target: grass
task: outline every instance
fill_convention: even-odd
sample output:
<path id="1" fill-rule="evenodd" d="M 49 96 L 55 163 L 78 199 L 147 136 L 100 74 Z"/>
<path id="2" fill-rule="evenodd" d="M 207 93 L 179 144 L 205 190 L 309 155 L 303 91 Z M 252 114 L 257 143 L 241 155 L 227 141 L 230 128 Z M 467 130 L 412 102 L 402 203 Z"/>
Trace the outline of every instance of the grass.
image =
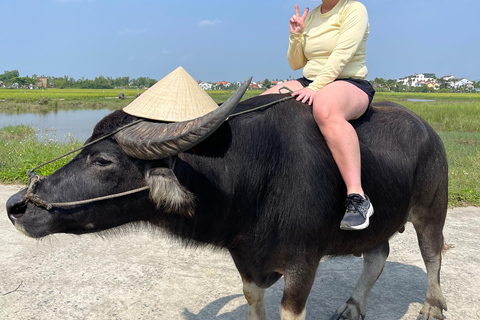
<path id="1" fill-rule="evenodd" d="M 424 119 L 437 131 L 443 131 L 476 132 L 480 132 L 480 121 L 479 117 L 480 113 L 480 101 L 447 101 L 431 102 L 411 102 L 407 101 L 400 103 L 404 106 L 416 113 Z"/>
<path id="2" fill-rule="evenodd" d="M 438 132 L 445 146 L 449 167 L 449 206 L 458 206 L 471 205 L 480 206 L 480 134 L 479 132 Z"/>
<path id="3" fill-rule="evenodd" d="M 210 90 L 212 91 L 207 91 L 207 92 L 217 104 L 225 102 L 234 92 L 235 91 L 226 90 L 220 91 L 222 90 Z M 243 100 L 256 96 L 262 93 L 264 91 L 254 90 L 247 90 L 242 100 Z"/>
<path id="4" fill-rule="evenodd" d="M 437 131 L 445 144 L 449 165 L 449 203 L 450 207 L 469 205 L 480 206 L 480 137 L 480 94 L 424 93 L 389 93 L 381 92 L 376 94 L 375 101 L 389 100 L 402 104 L 422 117 Z M 22 126 L 0 128 L 0 183 L 26 183 L 26 170 L 80 146 L 80 142 L 72 140 L 68 143 L 59 142 L 55 137 L 45 133 L 38 139 L 33 128 Z M 49 90 L 43 97 L 38 90 L 30 90 L 39 94 L 34 98 L 33 94 L 27 99 L 16 92 L 17 96 L 5 89 L 0 89 L 0 98 L 0 112 L 45 112 L 54 109 L 85 109 L 107 108 L 114 110 L 124 107 L 133 100 L 137 91 L 121 90 L 126 96 L 126 100 L 114 99 L 120 90 Z M 74 155 L 37 170 L 40 175 L 48 175 L 68 162 Z M 218 104 L 223 102 L 234 92 L 230 91 L 207 91 Z M 260 91 L 247 91 L 244 99 L 260 94 Z M 411 102 L 406 99 L 422 99 L 435 100 L 435 102 Z"/>
<path id="5" fill-rule="evenodd" d="M 438 133 L 445 145 L 449 167 L 449 207 L 471 205 L 480 206 L 480 98 L 480 94 L 437 93 L 378 93 L 375 97 L 375 101 L 389 100 L 402 104 L 426 120 Z M 435 102 L 411 102 L 406 99 L 422 99 L 435 100 Z"/>
<path id="6" fill-rule="evenodd" d="M 0 182 L 5 183 L 27 183 L 26 171 L 46 161 L 73 150 L 81 146 L 81 143 L 73 139 L 67 142 L 62 142 L 57 139 L 53 133 L 44 132 L 37 138 L 35 129 L 31 127 L 22 125 L 20 126 L 9 126 L 0 128 Z M 45 176 L 49 175 L 66 164 L 75 156 L 73 154 L 54 163 L 41 168 L 36 171 L 40 175 Z"/>
<path id="7" fill-rule="evenodd" d="M 378 101 L 386 100 L 391 101 L 407 101 L 407 99 L 420 99 L 440 101 L 459 101 L 463 102 L 468 101 L 475 101 L 480 102 L 480 93 L 426 93 L 404 92 L 377 92 L 375 95 L 375 100 Z"/>

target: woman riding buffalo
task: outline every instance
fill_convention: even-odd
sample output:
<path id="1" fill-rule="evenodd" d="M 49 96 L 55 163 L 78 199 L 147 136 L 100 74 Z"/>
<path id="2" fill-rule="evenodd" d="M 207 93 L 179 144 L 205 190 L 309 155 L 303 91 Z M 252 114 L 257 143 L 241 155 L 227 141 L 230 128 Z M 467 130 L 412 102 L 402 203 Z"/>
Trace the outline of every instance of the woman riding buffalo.
<path id="1" fill-rule="evenodd" d="M 290 20 L 290 30 L 289 45 L 287 57 L 291 68 L 295 70 L 303 68 L 303 77 L 277 86 L 267 90 L 265 94 L 278 93 L 280 88 L 285 86 L 292 90 L 297 100 L 313 106 L 313 115 L 326 141 L 346 185 L 347 192 L 346 211 L 339 228 L 346 230 L 359 230 L 368 227 L 370 217 L 374 211 L 369 199 L 364 193 L 361 181 L 361 162 L 359 142 L 355 129 L 348 121 L 356 119 L 365 113 L 373 98 L 375 92 L 371 84 L 366 80 L 367 70 L 365 59 L 366 53 L 366 44 L 369 33 L 369 25 L 367 11 L 363 4 L 355 0 L 323 0 L 322 4 L 310 12 L 308 7 L 300 17 L 298 5 L 295 6 L 296 12 Z"/>

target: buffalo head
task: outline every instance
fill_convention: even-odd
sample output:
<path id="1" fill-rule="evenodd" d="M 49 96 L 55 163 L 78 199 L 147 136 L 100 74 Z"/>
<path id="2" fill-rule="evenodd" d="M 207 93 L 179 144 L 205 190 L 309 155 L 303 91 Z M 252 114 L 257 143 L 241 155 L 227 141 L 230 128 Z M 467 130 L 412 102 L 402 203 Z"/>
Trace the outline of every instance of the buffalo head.
<path id="1" fill-rule="evenodd" d="M 73 160 L 50 176 L 10 197 L 7 203 L 8 216 L 17 229 L 32 237 L 42 237 L 52 233 L 62 232 L 79 234 L 108 229 L 131 222 L 145 222 L 156 223 L 159 209 L 166 213 L 173 212 L 188 216 L 193 214 L 195 199 L 193 195 L 179 183 L 173 171 L 176 155 L 195 146 L 211 134 L 222 124 L 239 102 L 248 87 L 250 81 L 246 81 L 240 89 L 218 108 L 202 117 L 189 121 L 172 123 L 149 121 L 145 120 L 118 132 L 114 136 L 85 147 Z M 113 113 L 98 123 L 89 142 L 113 132 L 119 126 L 131 123 L 138 119 L 119 110 Z M 125 195 L 120 202 L 115 198 L 91 202 L 86 204 L 62 205 L 67 202 L 77 202 L 120 193 L 145 186 L 149 189 L 133 194 Z M 54 206 L 38 206 L 38 202 L 30 201 L 34 197 Z"/>

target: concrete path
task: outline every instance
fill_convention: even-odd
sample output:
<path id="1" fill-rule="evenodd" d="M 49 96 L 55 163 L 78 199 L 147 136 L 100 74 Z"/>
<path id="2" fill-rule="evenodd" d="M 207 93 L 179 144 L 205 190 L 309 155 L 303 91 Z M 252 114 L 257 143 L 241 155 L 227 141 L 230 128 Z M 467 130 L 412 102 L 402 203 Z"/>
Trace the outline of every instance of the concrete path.
<path id="1" fill-rule="evenodd" d="M 130 231 L 101 238 L 95 235 L 76 236 L 59 234 L 38 241 L 26 237 L 15 229 L 6 216 L 5 204 L 9 196 L 19 190 L 20 186 L 0 186 L 0 319 L 26 320 L 85 319 L 138 319 L 227 320 L 246 319 L 248 309 L 242 294 L 241 280 L 228 254 L 204 248 L 186 248 L 160 234 L 153 235 L 147 231 Z M 444 255 L 442 274 L 442 287 L 449 309 L 445 314 L 447 320 L 468 319 L 480 319 L 480 208 L 469 207 L 450 210 L 444 232 L 447 242 L 455 246 Z M 408 225 L 405 233 L 395 236 L 391 242 L 391 253 L 384 271 L 370 295 L 367 318 L 384 320 L 415 319 L 425 299 L 427 278 L 412 225 Z M 362 263 L 360 258 L 327 259 L 320 265 L 307 308 L 307 319 L 328 319 L 349 296 L 360 273 Z M 270 319 L 279 319 L 278 311 L 284 283 L 281 280 L 266 292 L 267 313 Z"/>

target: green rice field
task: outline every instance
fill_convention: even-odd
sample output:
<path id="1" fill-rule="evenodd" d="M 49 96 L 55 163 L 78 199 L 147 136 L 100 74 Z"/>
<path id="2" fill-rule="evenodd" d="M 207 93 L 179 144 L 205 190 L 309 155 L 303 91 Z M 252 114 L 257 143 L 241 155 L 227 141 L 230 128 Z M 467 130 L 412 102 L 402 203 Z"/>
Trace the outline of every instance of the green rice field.
<path id="1" fill-rule="evenodd" d="M 35 102 L 45 98 L 52 100 L 56 99 L 73 100 L 95 99 L 102 98 L 117 98 L 119 92 L 123 92 L 126 98 L 132 98 L 136 96 L 137 92 L 143 93 L 146 90 L 126 89 L 42 89 L 38 90 L 18 89 L 2 89 L 0 91 L 0 100 L 14 101 L 18 102 L 33 101 Z"/>
<path id="2" fill-rule="evenodd" d="M 125 96 L 125 100 L 133 99 L 138 93 L 142 93 L 146 90 L 128 89 L 48 89 L 38 90 L 16 89 L 8 89 L 0 88 L 0 100 L 5 100 L 1 102 L 14 102 L 19 103 L 32 102 L 37 103 L 43 100 L 58 100 L 62 101 L 69 100 L 81 100 L 116 99 L 119 93 L 123 92 Z M 221 90 L 213 91 L 206 91 L 219 103 L 225 101 L 234 91 Z M 245 98 L 257 95 L 261 93 L 261 91 L 247 91 Z"/>
<path id="3" fill-rule="evenodd" d="M 376 94 L 374 101 L 392 101 L 403 105 L 424 118 L 437 132 L 445 144 L 449 165 L 449 206 L 480 205 L 480 94 L 424 93 L 391 93 L 381 92 Z M 84 108 L 91 109 L 108 107 L 113 110 L 126 106 L 137 95 L 137 90 L 93 90 L 71 89 L 31 90 L 16 90 L 0 89 L 0 113 L 12 111 L 32 111 L 69 108 Z M 78 147 L 81 143 L 77 141 L 61 142 L 46 132 L 42 139 L 36 139 L 34 129 L 23 126 L 0 127 L 0 183 L 26 183 L 25 171 L 41 163 Z M 233 93 L 230 91 L 207 91 L 218 104 L 224 101 Z M 68 158 L 40 169 L 39 174 L 48 175 L 63 165 L 69 160 Z M 246 98 L 260 94 L 262 91 L 247 91 Z M 126 99 L 122 100 L 116 98 L 120 91 L 124 92 Z M 410 99 L 433 100 L 435 101 L 407 101 Z"/>
<path id="4" fill-rule="evenodd" d="M 113 111 L 126 106 L 136 97 L 137 93 L 142 93 L 146 90 L 126 89 L 58 89 L 28 90 L 8 89 L 0 88 L 0 112 L 39 112 L 51 110 L 53 108 L 58 110 L 75 109 L 97 109 L 108 108 Z M 207 91 L 216 103 L 222 103 L 231 96 L 234 91 L 228 91 Z M 262 91 L 247 91 L 243 99 L 258 95 Z M 118 95 L 121 91 L 125 94 L 125 100 L 118 99 Z"/>

